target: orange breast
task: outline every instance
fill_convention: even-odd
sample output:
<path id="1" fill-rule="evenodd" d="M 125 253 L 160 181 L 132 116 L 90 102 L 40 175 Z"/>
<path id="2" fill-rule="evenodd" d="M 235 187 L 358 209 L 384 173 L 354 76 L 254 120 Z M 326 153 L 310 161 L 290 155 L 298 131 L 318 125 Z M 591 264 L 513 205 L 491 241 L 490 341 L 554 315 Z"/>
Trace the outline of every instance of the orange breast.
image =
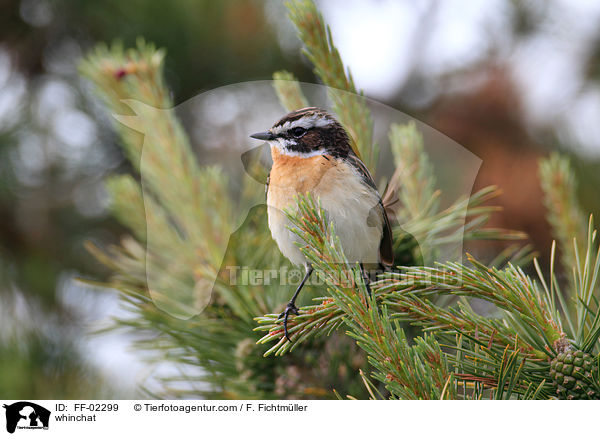
<path id="1" fill-rule="evenodd" d="M 310 193 L 317 196 L 330 185 L 328 178 L 332 177 L 339 171 L 338 164 L 332 156 L 322 156 L 304 157 L 283 155 L 276 148 L 272 146 L 273 165 L 270 174 L 270 181 L 267 201 L 268 205 L 282 210 L 292 204 L 297 193 Z"/>

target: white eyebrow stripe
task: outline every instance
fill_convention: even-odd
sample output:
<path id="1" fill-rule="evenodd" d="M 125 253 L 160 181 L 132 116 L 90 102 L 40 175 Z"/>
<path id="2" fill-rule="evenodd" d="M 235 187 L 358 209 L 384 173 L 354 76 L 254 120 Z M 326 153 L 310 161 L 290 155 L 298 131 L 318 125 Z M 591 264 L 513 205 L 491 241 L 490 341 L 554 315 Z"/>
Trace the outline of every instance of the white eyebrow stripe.
<path id="1" fill-rule="evenodd" d="M 301 127 L 307 129 L 313 127 L 322 127 L 330 125 L 334 123 L 334 120 L 315 114 L 310 116 L 306 116 L 292 122 L 288 121 L 283 124 L 283 125 L 272 128 L 271 131 L 273 134 L 277 135 L 297 127 Z"/>

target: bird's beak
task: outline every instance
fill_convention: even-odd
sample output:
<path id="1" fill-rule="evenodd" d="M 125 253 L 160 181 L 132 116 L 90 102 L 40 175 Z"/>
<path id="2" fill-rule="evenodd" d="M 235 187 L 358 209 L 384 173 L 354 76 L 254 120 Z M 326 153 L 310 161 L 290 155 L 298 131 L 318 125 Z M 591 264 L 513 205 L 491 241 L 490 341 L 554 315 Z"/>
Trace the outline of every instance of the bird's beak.
<path id="1" fill-rule="evenodd" d="M 272 140 L 276 137 L 270 132 L 266 131 L 265 132 L 261 132 L 250 135 L 251 138 L 268 141 Z"/>

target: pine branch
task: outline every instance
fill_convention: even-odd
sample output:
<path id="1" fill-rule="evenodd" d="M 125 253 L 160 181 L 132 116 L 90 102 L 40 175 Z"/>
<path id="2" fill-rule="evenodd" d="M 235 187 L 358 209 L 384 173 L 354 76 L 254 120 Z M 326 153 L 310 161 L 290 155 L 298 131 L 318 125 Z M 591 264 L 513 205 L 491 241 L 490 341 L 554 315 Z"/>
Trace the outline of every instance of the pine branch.
<path id="1" fill-rule="evenodd" d="M 546 359 L 554 356 L 553 344 L 564 337 L 559 317 L 551 312 L 549 305 L 535 283 L 518 268 L 510 265 L 505 269 L 488 268 L 471 257 L 472 268 L 459 264 L 451 263 L 435 268 L 425 268 L 411 267 L 398 274 L 388 274 L 385 288 L 395 290 L 387 299 L 392 304 L 401 307 L 406 318 L 420 322 L 426 327 L 430 325 L 436 327 L 435 323 L 444 320 L 449 323 L 447 316 L 455 317 L 450 325 L 453 332 L 475 335 L 485 333 L 491 339 L 494 329 L 502 329 L 498 324 L 488 326 L 490 330 L 486 332 L 475 330 L 483 320 L 479 317 L 472 319 L 470 323 L 468 317 L 437 308 L 429 314 L 433 317 L 428 321 L 418 312 L 420 308 L 406 302 L 406 295 L 423 300 L 434 295 L 451 295 L 482 299 L 491 303 L 505 312 L 504 322 L 508 324 L 503 330 L 514 332 L 512 336 L 518 335 L 524 349 L 530 351 L 536 359 Z M 507 342 L 499 342 L 500 346 L 506 346 Z M 438 318 L 435 311 L 444 316 Z M 501 334 L 496 340 L 503 339 Z"/>
<path id="2" fill-rule="evenodd" d="M 441 307 L 419 295 L 413 295 L 409 293 L 395 293 L 384 300 L 386 305 L 393 309 L 394 317 L 401 320 L 423 328 L 424 331 L 435 333 L 440 336 L 445 335 L 451 338 L 456 334 L 462 334 L 489 348 L 494 347 L 497 351 L 516 344 L 523 355 L 533 359 L 546 359 L 545 355 L 536 353 L 536 349 L 504 325 L 503 320 L 483 317 L 475 313 L 466 301 L 458 302 L 458 307 L 446 308 Z"/>
<path id="3" fill-rule="evenodd" d="M 571 274 L 571 268 L 578 263 L 576 259 L 582 255 L 574 250 L 573 239 L 580 241 L 585 241 L 586 222 L 585 215 L 582 211 L 577 200 L 577 186 L 574 174 L 568 158 L 557 153 L 552 153 L 548 158 L 540 160 L 539 167 L 540 181 L 544 194 L 544 203 L 547 209 L 547 218 L 552 227 L 553 235 L 557 239 L 562 257 L 562 262 L 567 274 Z"/>
<path id="4" fill-rule="evenodd" d="M 120 46 L 98 48 L 81 63 L 80 72 L 92 81 L 108 108 L 115 111 L 116 127 L 129 158 L 140 173 L 147 230 L 144 236 L 138 207 L 135 216 L 124 218 L 132 209 L 123 205 L 125 199 L 120 193 L 135 197 L 139 206 L 139 193 L 134 192 L 131 180 L 116 179 L 108 186 L 119 199 L 113 208 L 120 210 L 121 221 L 146 241 L 147 249 L 145 258 L 146 276 L 155 302 L 168 312 L 180 317 L 191 317 L 207 304 L 224 253 L 219 235 L 227 235 L 232 232 L 226 223 L 230 223 L 231 207 L 225 177 L 214 168 L 199 169 L 186 136 L 172 109 L 172 104 L 162 78 L 163 53 L 139 40 L 137 50 L 124 51 Z M 212 225 L 216 222 L 220 223 L 219 232 Z"/>
<path id="5" fill-rule="evenodd" d="M 383 383 L 393 398 L 406 399 L 455 399 L 455 393 L 453 388 L 451 367 L 448 363 L 446 356 L 442 351 L 439 343 L 430 334 L 415 338 L 416 345 L 409 346 L 405 333 L 397 322 L 392 322 L 385 306 L 379 310 L 372 299 L 366 309 L 350 305 L 346 306 L 346 313 L 350 315 L 344 321 L 350 329 L 348 333 L 369 356 L 369 362 L 374 369 L 373 377 Z"/>
<path id="6" fill-rule="evenodd" d="M 571 337 L 579 349 L 589 352 L 598 351 L 600 334 L 600 316 L 598 276 L 600 272 L 600 253 L 596 239 L 597 235 L 593 222 L 593 216 L 589 217 L 586 233 L 584 215 L 577 200 L 577 181 L 568 158 L 554 153 L 548 158 L 540 161 L 540 180 L 545 195 L 544 199 L 548 212 L 548 218 L 558 242 L 558 246 L 564 270 L 570 273 L 570 285 L 562 290 L 555 275 L 555 260 L 556 246 L 552 248 L 550 279 L 548 283 L 544 280 L 539 265 L 536 264 L 538 274 L 548 297 L 553 303 L 556 311 L 560 310 L 566 320 Z"/>
<path id="7" fill-rule="evenodd" d="M 415 123 L 411 121 L 405 125 L 391 124 L 389 136 L 390 142 L 395 161 L 396 169 L 390 180 L 383 200 L 383 204 L 389 204 L 393 197 L 399 196 L 400 203 L 394 210 L 395 214 L 401 222 L 432 216 L 438 211 L 440 191 L 435 189 L 436 179 L 432 166 L 424 149 L 422 136 L 416 127 Z"/>
<path id="8" fill-rule="evenodd" d="M 110 176 L 105 182 L 105 186 L 112 200 L 110 207 L 112 214 L 125 226 L 133 231 L 138 240 L 142 241 L 146 241 L 146 216 L 142 191 L 138 183 L 129 175 Z"/>
<path id="9" fill-rule="evenodd" d="M 577 333 L 575 339 L 581 350 L 588 352 L 598 351 L 600 347 L 600 289 L 598 285 L 598 280 L 600 273 L 600 251 L 596 242 L 597 232 L 593 226 L 593 217 L 590 215 L 587 242 L 587 248 L 584 256 L 581 260 L 577 259 L 577 266 L 582 265 L 576 269 L 575 282 L 575 293 L 577 300 Z M 573 249 L 575 253 L 580 251 L 575 241 Z"/>
<path id="10" fill-rule="evenodd" d="M 373 120 L 362 93 L 358 93 L 350 73 L 344 66 L 338 51 L 333 42 L 330 29 L 325 23 L 322 16 L 312 0 L 295 0 L 286 3 L 289 11 L 289 18 L 297 28 L 298 34 L 305 46 L 303 52 L 314 66 L 314 71 L 328 89 L 328 94 L 333 104 L 333 109 L 340 121 L 348 131 L 353 142 L 353 147 L 356 153 L 367 166 L 374 175 L 378 159 L 378 147 L 372 142 L 373 128 Z"/>
<path id="11" fill-rule="evenodd" d="M 465 197 L 458 198 L 451 206 L 432 215 L 424 215 L 414 218 L 410 218 L 399 227 L 394 228 L 394 245 L 395 251 L 401 251 L 405 242 L 403 236 L 406 231 L 419 242 L 421 251 L 426 265 L 431 265 L 438 257 L 438 251 L 445 246 L 455 246 L 469 240 L 512 240 L 517 241 L 525 239 L 527 235 L 522 232 L 486 227 L 492 213 L 497 212 L 499 207 L 485 205 L 492 199 L 500 195 L 500 191 L 494 186 L 489 186 L 478 191 L 469 198 Z M 518 261 L 523 262 L 529 258 L 531 253 L 530 247 L 512 248 L 514 253 L 519 253 Z"/>
<path id="12" fill-rule="evenodd" d="M 535 262 L 536 269 L 552 311 L 562 316 L 566 321 L 566 328 L 568 335 L 573 341 L 577 348 L 589 353 L 598 352 L 600 348 L 600 290 L 598 284 L 598 278 L 600 274 L 600 252 L 596 243 L 597 233 L 593 226 L 593 220 L 590 215 L 586 248 L 585 252 L 575 240 L 573 246 L 573 252 L 583 254 L 583 259 L 575 258 L 576 265 L 572 266 L 573 272 L 572 287 L 567 290 L 567 294 L 575 297 L 565 299 L 555 274 L 555 257 L 556 243 L 553 243 L 551 255 L 549 281 L 545 280 L 539 264 Z"/>
<path id="13" fill-rule="evenodd" d="M 457 381 L 471 384 L 462 386 L 462 395 L 478 398 L 487 390 L 492 390 L 495 398 L 510 398 L 515 395 L 521 398 L 540 397 L 546 398 L 552 395 L 551 384 L 547 382 L 551 359 L 555 356 L 554 343 L 561 341 L 565 334 L 555 328 L 556 323 L 552 318 L 539 322 L 536 318 L 546 313 L 542 299 L 533 297 L 531 306 L 524 299 L 532 296 L 532 284 L 515 269 L 508 268 L 505 275 L 501 271 L 473 269 L 454 264 L 448 264 L 443 268 L 410 268 L 404 273 L 398 274 L 405 280 L 401 286 L 397 282 L 393 284 L 397 291 L 386 294 L 383 304 L 391 308 L 397 319 L 419 326 L 425 331 L 433 333 L 443 346 L 455 351 L 449 353 L 448 358 L 455 368 Z M 486 299 L 502 310 L 498 319 L 480 316 L 473 311 L 466 297 Z M 456 308 L 444 308 L 438 306 L 429 298 L 446 294 L 463 296 Z M 515 361 L 521 362 L 515 367 Z"/>
<path id="14" fill-rule="evenodd" d="M 509 345 L 499 352 L 491 350 L 487 347 L 481 346 L 459 334 L 454 348 L 455 353 L 450 355 L 449 359 L 455 366 L 456 391 L 462 391 L 463 398 L 478 399 L 485 399 L 484 395 L 489 391 L 490 399 L 506 400 L 515 399 L 545 399 L 550 397 L 551 393 L 550 386 L 546 379 L 548 368 L 542 365 L 532 370 L 526 365 L 527 359 L 523 357 L 519 350 Z"/>
<path id="15" fill-rule="evenodd" d="M 411 249 L 412 238 L 406 238 L 407 232 L 417 241 L 425 264 L 430 266 L 437 257 L 439 250 L 445 246 L 457 245 L 469 240 L 521 240 L 527 237 L 524 233 L 500 229 L 485 227 L 492 213 L 501 210 L 497 207 L 483 206 L 486 202 L 500 195 L 500 190 L 493 186 L 482 189 L 468 198 L 462 197 L 444 211 L 439 210 L 440 189 L 436 189 L 436 179 L 433 168 L 424 148 L 422 136 L 413 121 L 404 125 L 392 124 L 389 135 L 396 167 L 384 194 L 382 201 L 392 221 L 399 223 L 394 229 L 395 252 L 401 253 Z M 513 262 L 524 263 L 532 259 L 531 247 L 512 244 L 493 261 L 498 265 L 510 258 Z"/>
<path id="16" fill-rule="evenodd" d="M 158 50 L 151 44 L 147 44 L 139 38 L 136 49 L 125 50 L 121 44 L 117 43 L 109 47 L 105 45 L 100 45 L 79 64 L 79 73 L 94 82 L 96 91 L 107 108 L 108 113 L 113 114 L 130 113 L 130 108 L 123 102 L 134 97 L 140 102 L 158 108 L 168 108 L 172 107 L 162 76 L 162 66 L 165 54 L 164 50 Z M 124 151 L 132 164 L 139 168 L 143 143 L 143 136 L 136 131 L 120 123 L 115 123 L 114 126 L 122 141 Z M 130 81 L 131 76 L 136 79 Z"/>

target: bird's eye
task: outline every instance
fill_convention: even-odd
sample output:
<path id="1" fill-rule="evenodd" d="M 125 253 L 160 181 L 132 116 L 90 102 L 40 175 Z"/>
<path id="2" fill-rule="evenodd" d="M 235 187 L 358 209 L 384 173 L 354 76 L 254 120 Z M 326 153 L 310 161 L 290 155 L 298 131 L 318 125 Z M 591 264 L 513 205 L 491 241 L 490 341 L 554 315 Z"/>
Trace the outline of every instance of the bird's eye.
<path id="1" fill-rule="evenodd" d="M 306 132 L 306 129 L 301 127 L 297 127 L 291 130 L 292 137 L 293 136 L 299 138 L 303 136 Z"/>

